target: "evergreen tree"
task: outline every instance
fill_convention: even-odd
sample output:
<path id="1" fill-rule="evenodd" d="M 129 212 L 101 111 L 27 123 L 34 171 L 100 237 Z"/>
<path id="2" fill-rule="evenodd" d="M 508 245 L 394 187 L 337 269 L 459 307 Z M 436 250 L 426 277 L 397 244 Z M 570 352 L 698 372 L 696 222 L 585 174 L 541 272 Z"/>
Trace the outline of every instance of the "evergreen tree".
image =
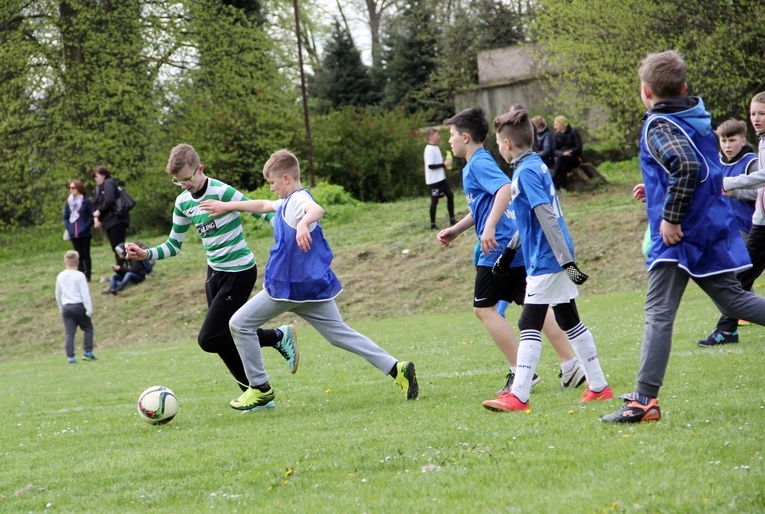
<path id="1" fill-rule="evenodd" d="M 317 101 L 317 107 L 320 112 L 326 112 L 329 108 L 338 109 L 348 106 L 362 107 L 369 105 L 375 101 L 376 97 L 369 71 L 366 66 L 362 63 L 360 54 L 347 30 L 336 21 L 334 25 L 331 38 L 327 44 L 320 68 L 316 72 L 311 82 L 311 89 L 312 95 Z"/>
<path id="2" fill-rule="evenodd" d="M 383 39 L 385 45 L 382 75 L 384 82 L 384 94 L 381 106 L 387 109 L 401 105 L 410 113 L 422 109 L 436 106 L 441 107 L 437 118 L 445 113 L 442 105 L 435 102 L 424 91 L 426 85 L 435 69 L 440 30 L 426 0 L 412 0 L 404 9 L 400 15 L 390 21 L 387 27 Z"/>

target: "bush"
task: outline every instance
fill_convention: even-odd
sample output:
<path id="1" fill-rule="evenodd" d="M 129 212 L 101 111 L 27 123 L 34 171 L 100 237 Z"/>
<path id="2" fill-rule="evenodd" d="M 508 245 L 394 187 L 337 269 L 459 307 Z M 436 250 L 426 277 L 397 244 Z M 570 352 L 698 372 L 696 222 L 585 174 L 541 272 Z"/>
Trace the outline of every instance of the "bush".
<path id="1" fill-rule="evenodd" d="M 387 202 L 404 197 L 418 196 L 422 191 L 422 156 L 424 141 L 417 129 L 425 124 L 423 115 L 407 116 L 402 109 L 383 112 L 369 112 L 349 107 L 320 117 L 314 123 L 314 159 L 317 175 L 324 180 L 341 186 L 353 197 L 362 201 Z"/>

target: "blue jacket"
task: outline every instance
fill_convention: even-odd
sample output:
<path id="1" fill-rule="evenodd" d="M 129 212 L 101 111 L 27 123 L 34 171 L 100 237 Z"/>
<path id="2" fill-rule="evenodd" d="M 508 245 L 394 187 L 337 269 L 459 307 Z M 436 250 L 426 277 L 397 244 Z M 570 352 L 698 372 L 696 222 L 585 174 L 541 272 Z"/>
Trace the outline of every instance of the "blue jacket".
<path id="1" fill-rule="evenodd" d="M 80 208 L 78 220 L 73 223 L 69 222 L 71 210 L 67 201 L 63 213 L 63 221 L 66 229 L 71 239 L 84 238 L 92 238 L 93 215 L 94 209 L 93 204 L 88 197 L 84 197 L 83 203 Z"/>

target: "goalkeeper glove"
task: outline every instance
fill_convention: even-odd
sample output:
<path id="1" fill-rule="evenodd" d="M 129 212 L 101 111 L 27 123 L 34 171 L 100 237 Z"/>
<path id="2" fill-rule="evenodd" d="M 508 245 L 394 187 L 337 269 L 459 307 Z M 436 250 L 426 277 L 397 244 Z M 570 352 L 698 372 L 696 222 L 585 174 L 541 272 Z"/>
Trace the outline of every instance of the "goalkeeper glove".
<path id="1" fill-rule="evenodd" d="M 577 285 L 581 285 L 588 279 L 588 275 L 587 275 L 580 270 L 573 261 L 563 265 L 563 268 L 566 273 L 568 277 L 573 283 Z"/>
<path id="2" fill-rule="evenodd" d="M 500 256 L 493 265 L 492 270 L 493 275 L 499 277 L 503 277 L 508 275 L 510 271 L 510 266 L 516 254 L 516 250 L 506 247 Z"/>

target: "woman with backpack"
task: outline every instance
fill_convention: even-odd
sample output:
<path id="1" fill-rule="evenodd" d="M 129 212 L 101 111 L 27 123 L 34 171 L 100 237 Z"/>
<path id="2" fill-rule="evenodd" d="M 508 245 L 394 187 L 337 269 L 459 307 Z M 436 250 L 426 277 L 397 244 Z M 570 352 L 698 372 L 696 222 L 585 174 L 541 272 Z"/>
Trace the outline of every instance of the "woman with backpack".
<path id="1" fill-rule="evenodd" d="M 116 200 L 119 194 L 119 187 L 117 182 L 111 175 L 110 171 L 105 166 L 99 166 L 94 169 L 93 174 L 96 184 L 94 203 L 95 210 L 93 214 L 95 227 L 105 230 L 112 249 L 125 242 L 126 234 L 130 221 L 129 213 L 116 213 Z M 116 252 L 115 257 L 117 265 L 122 264 L 122 260 Z"/>

